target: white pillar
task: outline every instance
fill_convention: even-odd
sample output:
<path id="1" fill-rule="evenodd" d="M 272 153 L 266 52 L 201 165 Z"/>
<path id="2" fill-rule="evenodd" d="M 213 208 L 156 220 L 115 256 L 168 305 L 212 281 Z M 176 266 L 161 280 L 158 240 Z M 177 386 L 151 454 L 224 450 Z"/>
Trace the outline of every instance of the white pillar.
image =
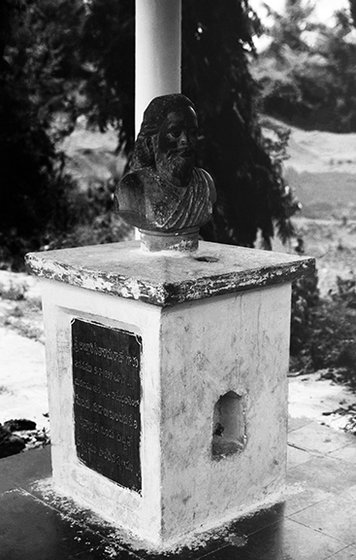
<path id="1" fill-rule="evenodd" d="M 181 86 L 181 0 L 136 0 L 136 76 L 135 113 L 136 135 L 139 131 L 143 113 L 149 102 L 156 96 L 172 93 L 179 93 Z"/>

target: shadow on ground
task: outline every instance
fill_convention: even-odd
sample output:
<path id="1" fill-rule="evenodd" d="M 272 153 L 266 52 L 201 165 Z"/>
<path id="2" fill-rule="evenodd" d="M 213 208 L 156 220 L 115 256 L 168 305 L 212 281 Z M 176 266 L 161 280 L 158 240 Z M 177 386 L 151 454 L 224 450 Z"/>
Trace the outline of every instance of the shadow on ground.
<path id="1" fill-rule="evenodd" d="M 129 545 L 113 527 L 74 505 L 70 500 L 61 498 L 48 489 L 51 471 L 49 447 L 30 451 L 0 460 L 0 560 L 26 560 L 30 558 L 38 560 L 126 560 L 172 558 L 170 559 L 244 560 L 356 560 L 356 438 L 304 418 L 290 419 L 288 454 L 288 476 L 289 490 L 285 501 L 257 514 L 230 524 L 214 534 L 210 540 L 202 538 L 196 544 L 169 555 L 157 555 Z"/>

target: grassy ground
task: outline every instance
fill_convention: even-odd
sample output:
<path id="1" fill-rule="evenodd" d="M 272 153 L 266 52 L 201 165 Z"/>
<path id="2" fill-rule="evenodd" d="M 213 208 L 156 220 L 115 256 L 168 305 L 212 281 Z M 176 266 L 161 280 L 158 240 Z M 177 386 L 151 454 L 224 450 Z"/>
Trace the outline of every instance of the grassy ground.
<path id="1" fill-rule="evenodd" d="M 336 134 L 314 131 L 304 131 L 292 127 L 288 149 L 289 157 L 285 165 L 286 180 L 294 189 L 297 197 L 302 204 L 301 215 L 295 218 L 296 236 L 303 238 L 306 254 L 316 257 L 319 276 L 319 285 L 322 295 L 335 288 L 337 275 L 348 279 L 356 269 L 356 134 Z M 296 239 L 290 241 L 288 250 L 292 250 L 296 243 Z M 283 249 L 277 240 L 274 246 L 275 251 Z"/>
<path id="2" fill-rule="evenodd" d="M 356 271 L 356 221 L 331 220 L 315 219 L 307 218 L 302 215 L 293 219 L 296 231 L 296 237 L 291 240 L 287 246 L 284 246 L 276 239 L 273 245 L 274 250 L 293 252 L 297 242 L 297 237 L 301 237 L 304 242 L 305 254 L 315 257 L 318 271 L 320 294 L 325 297 L 330 290 L 336 290 L 336 285 L 337 277 L 347 278 L 351 278 Z"/>
<path id="3" fill-rule="evenodd" d="M 298 197 L 303 206 L 302 216 L 314 219 L 339 220 L 346 218 L 350 220 L 356 220 L 356 134 L 336 134 L 314 131 L 304 131 L 292 127 L 289 144 L 289 158 L 286 162 L 286 176 L 289 183 L 295 190 Z"/>

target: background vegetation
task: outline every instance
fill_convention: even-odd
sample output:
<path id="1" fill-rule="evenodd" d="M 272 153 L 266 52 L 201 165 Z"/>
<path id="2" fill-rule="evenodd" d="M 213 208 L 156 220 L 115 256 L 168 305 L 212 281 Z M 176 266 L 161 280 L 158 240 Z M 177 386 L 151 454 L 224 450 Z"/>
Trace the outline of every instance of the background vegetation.
<path id="1" fill-rule="evenodd" d="M 335 10 L 335 25 L 331 27 L 312 19 L 314 9 L 313 4 L 302 0 L 287 0 L 285 13 L 281 14 L 270 9 L 270 14 L 273 19 L 273 24 L 268 30 L 270 37 L 270 45 L 260 56 L 254 68 L 254 75 L 261 89 L 261 110 L 290 124 L 307 129 L 314 129 L 335 132 L 356 132 L 356 43 L 353 16 L 356 10 L 354 0 L 350 1 L 350 10 Z"/>
<path id="2" fill-rule="evenodd" d="M 58 148 L 59 141 L 72 130 L 79 114 L 86 115 L 90 124 L 104 131 L 109 126 L 115 126 L 118 138 L 117 150 L 129 155 L 133 145 L 134 135 L 134 3 L 130 0 L 92 0 L 84 4 L 81 0 L 3 0 L 1 19 L 1 131 L 2 175 L 0 228 L 3 266 L 28 250 L 70 239 L 80 241 L 73 236 L 73 227 L 80 220 L 85 223 L 93 219 L 93 202 L 80 193 L 64 171 L 64 156 Z M 213 223 L 202 233 L 209 239 L 252 246 L 260 229 L 265 245 L 269 248 L 275 225 L 284 240 L 291 232 L 290 216 L 296 208 L 292 195 L 285 187 L 277 158 L 271 157 L 262 138 L 256 110 L 256 88 L 248 67 L 249 57 L 255 53 L 251 35 L 259 29 L 259 22 L 245 0 L 225 0 L 223 4 L 208 0 L 183 0 L 183 91 L 194 100 L 198 107 L 202 136 L 199 164 L 211 171 L 220 192 Z M 104 186 L 107 195 L 94 202 L 100 215 L 113 211 L 109 203 L 113 184 Z"/>

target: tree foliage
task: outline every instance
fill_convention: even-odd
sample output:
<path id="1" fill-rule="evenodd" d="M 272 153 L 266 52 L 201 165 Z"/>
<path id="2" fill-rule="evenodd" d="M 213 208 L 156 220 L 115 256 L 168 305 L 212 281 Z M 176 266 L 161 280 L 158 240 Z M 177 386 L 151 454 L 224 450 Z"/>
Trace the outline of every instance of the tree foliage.
<path id="1" fill-rule="evenodd" d="M 356 68 L 355 64 L 356 46 L 352 33 L 352 23 L 351 14 L 346 10 L 340 10 L 335 13 L 335 24 L 332 28 L 321 23 L 310 23 L 309 19 L 313 12 L 313 6 L 300 0 L 290 0 L 287 4 L 286 13 L 280 14 L 271 10 L 270 14 L 274 19 L 274 23 L 270 29 L 271 44 L 259 58 L 253 73 L 261 88 L 263 99 L 262 110 L 293 125 L 300 126 L 306 129 L 313 128 L 335 132 L 350 132 L 356 130 Z"/>
<path id="2" fill-rule="evenodd" d="M 356 28 L 356 1 L 354 0 L 349 0 L 350 7 L 350 11 L 353 23 L 353 24 Z"/>
<path id="3" fill-rule="evenodd" d="M 41 237 L 60 216 L 63 228 L 68 226 L 68 218 L 64 195 L 66 179 L 63 175 L 63 158 L 56 148 L 57 140 L 72 130 L 78 114 L 85 114 L 92 125 L 104 130 L 111 124 L 118 130 L 118 149 L 130 154 L 134 140 L 134 1 L 125 0 L 4 0 L 1 6 L 1 92 L 2 129 L 0 133 L 3 185 L 1 191 L 1 230 L 3 235 L 34 237 L 38 246 Z M 219 195 L 213 223 L 203 232 L 206 238 L 224 242 L 253 246 L 259 229 L 268 248 L 276 224 L 281 237 L 286 238 L 291 230 L 289 218 L 295 207 L 291 193 L 286 189 L 282 177 L 279 159 L 269 154 L 258 123 L 255 98 L 258 93 L 249 71 L 249 57 L 254 56 L 252 34 L 258 29 L 259 23 L 246 0 L 224 0 L 223 4 L 211 0 L 183 0 L 183 92 L 193 99 L 198 109 L 201 131 L 199 163 L 214 176 Z"/>
<path id="4" fill-rule="evenodd" d="M 356 325 L 355 321 L 356 313 L 356 279 L 353 275 L 347 279 L 337 278 L 337 288 L 326 298 L 320 298 L 317 288 L 317 276 L 297 280 L 292 295 L 294 312 L 292 316 L 291 343 L 292 369 L 307 372 L 315 371 L 319 369 L 330 369 L 326 376 L 347 383 L 356 388 Z"/>
<path id="5" fill-rule="evenodd" d="M 82 0 L 22 0 L 21 17 L 16 17 L 16 32 L 7 47 L 8 52 L 16 78 L 20 80 L 23 89 L 22 95 L 29 98 L 34 113 L 40 125 L 51 137 L 53 141 L 57 140 L 56 134 L 59 130 L 64 135 L 69 133 L 73 128 L 74 123 L 80 109 L 80 95 L 78 91 L 82 80 L 87 78 L 80 59 L 81 31 L 85 15 L 85 9 Z M 59 117 L 65 118 L 65 122 L 61 122 L 60 128 L 55 126 L 55 119 Z"/>
<path id="6" fill-rule="evenodd" d="M 259 25 L 246 0 L 224 0 L 223 4 L 211 0 L 183 0 L 183 63 L 182 90 L 198 107 L 201 135 L 200 165 L 211 172 L 217 185 L 218 199 L 213 224 L 204 230 L 205 237 L 223 242 L 253 246 L 259 229 L 267 247 L 274 232 L 274 222 L 285 239 L 291 232 L 289 217 L 295 208 L 292 197 L 285 187 L 278 167 L 266 152 L 258 123 L 255 103 L 256 89 L 248 68 L 249 55 L 255 52 L 251 36 Z M 90 116 L 102 129 L 110 122 L 118 123 L 120 132 L 119 145 L 129 152 L 133 146 L 134 57 L 134 9 L 132 1 L 118 2 L 114 0 L 91 0 L 84 30 L 82 50 L 83 62 L 91 67 L 92 77 L 84 86 L 89 106 L 94 108 Z"/>
<path id="7" fill-rule="evenodd" d="M 255 242 L 257 229 L 261 232 L 267 248 L 274 233 L 273 222 L 278 221 L 280 233 L 285 237 L 289 232 L 288 214 L 291 204 L 291 199 L 286 191 L 278 169 L 273 164 L 263 142 L 257 116 L 255 101 L 257 92 L 248 67 L 249 54 L 255 52 L 251 36 L 255 29 L 256 22 L 252 17 L 246 1 L 227 0 L 223 3 L 217 3 L 212 0 L 186 0 L 183 5 L 183 90 L 197 105 L 203 138 L 200 164 L 209 170 L 215 178 L 219 196 L 213 226 L 207 234 L 216 240 L 250 246 Z"/>
<path id="8" fill-rule="evenodd" d="M 61 204 L 65 181 L 63 180 L 61 162 L 57 160 L 54 145 L 39 117 L 40 103 L 36 96 L 36 88 L 31 86 L 36 81 L 36 76 L 29 77 L 30 71 L 27 67 L 33 48 L 32 37 L 28 38 L 35 30 L 26 30 L 27 4 L 23 1 L 3 0 L 0 10 L 0 161 L 1 177 L 0 200 L 0 261 L 8 260 L 10 255 L 20 255 L 25 251 L 37 246 L 49 225 L 52 227 L 64 209 Z"/>
<path id="9" fill-rule="evenodd" d="M 265 4 L 269 15 L 274 21 L 272 27 L 269 31 L 272 40 L 268 51 L 273 54 L 276 58 L 283 59 L 283 52 L 286 45 L 294 51 L 305 52 L 309 50 L 305 37 L 306 33 L 315 31 L 317 26 L 309 21 L 310 16 L 314 13 L 314 5 L 309 2 L 306 3 L 302 0 L 286 0 L 284 12 L 282 14 Z"/>
<path id="10" fill-rule="evenodd" d="M 80 53 L 81 61 L 86 73 L 82 86 L 86 99 L 84 111 L 93 125 L 98 125 L 103 132 L 108 125 L 114 125 L 118 129 L 119 149 L 123 148 L 128 155 L 132 151 L 134 139 L 134 93 L 135 61 L 135 3 L 131 0 L 90 0 L 87 5 L 87 11 L 83 23 L 81 35 Z"/>

